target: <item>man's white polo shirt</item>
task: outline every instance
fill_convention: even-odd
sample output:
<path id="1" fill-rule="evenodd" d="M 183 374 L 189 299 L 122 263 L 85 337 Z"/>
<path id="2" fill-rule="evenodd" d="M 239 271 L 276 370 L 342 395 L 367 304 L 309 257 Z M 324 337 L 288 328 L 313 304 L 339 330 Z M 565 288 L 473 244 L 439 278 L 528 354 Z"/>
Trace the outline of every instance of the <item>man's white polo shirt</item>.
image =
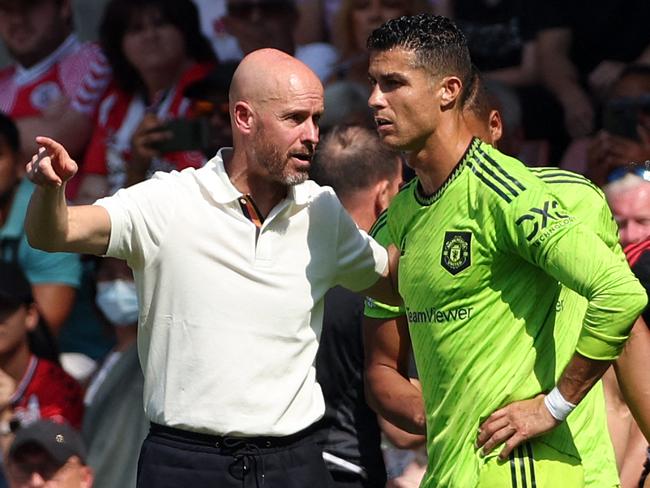
<path id="1" fill-rule="evenodd" d="M 279 436 L 293 434 L 318 420 L 324 414 L 324 401 L 312 367 L 322 323 L 324 293 L 337 283 L 358 292 L 374 283 L 387 265 L 386 251 L 355 226 L 330 188 L 323 188 L 310 181 L 291 188 L 287 197 L 270 212 L 259 231 L 242 213 L 238 199 L 242 194 L 231 184 L 221 158 L 222 151 L 201 169 L 157 174 L 152 179 L 96 202 L 108 210 L 112 228 L 107 255 L 125 259 L 134 271 L 140 303 L 138 347 L 145 378 L 144 397 L 146 414 L 152 422 L 191 431 L 244 436 Z"/>

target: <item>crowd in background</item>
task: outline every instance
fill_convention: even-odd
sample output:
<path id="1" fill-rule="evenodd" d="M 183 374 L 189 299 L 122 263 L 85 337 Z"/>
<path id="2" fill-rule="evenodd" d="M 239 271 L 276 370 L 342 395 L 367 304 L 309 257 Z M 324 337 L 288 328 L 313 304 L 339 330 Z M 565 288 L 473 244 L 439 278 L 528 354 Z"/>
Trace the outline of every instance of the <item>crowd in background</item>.
<path id="1" fill-rule="evenodd" d="M 38 150 L 34 136 L 46 135 L 63 142 L 80 166 L 79 174 L 68 187 L 68 200 L 86 204 L 149 178 L 155 172 L 202 166 L 221 147 L 231 145 L 227 90 L 239 59 L 258 48 L 273 47 L 299 58 L 315 72 L 325 86 L 325 112 L 320 122 L 321 134 L 335 133 L 337 125 L 373 129 L 373 118 L 367 104 L 368 93 L 366 40 L 371 31 L 390 18 L 429 11 L 454 18 L 465 32 L 476 67 L 481 73 L 502 130 L 499 148 L 533 166 L 556 166 L 585 174 L 603 188 L 618 223 L 622 247 L 637 249 L 650 235 L 650 17 L 650 2 L 610 0 L 562 2 L 555 0 L 281 0 L 117 0 L 71 3 L 67 0 L 0 0 L 0 37 L 8 53 L 0 79 L 0 322 L 11 316 L 14 333 L 0 335 L 0 434 L 12 435 L 17 423 L 29 424 L 42 417 L 66 422 L 79 430 L 87 449 L 70 451 L 80 467 L 92 466 L 96 487 L 133 486 L 140 444 L 149 427 L 142 408 L 142 374 L 136 353 L 138 306 L 133 277 L 126 263 L 114 259 L 36 251 L 27 244 L 22 225 L 33 186 L 23 175 L 25 162 Z M 611 432 L 624 488 L 639 485 L 648 445 L 626 408 L 612 374 L 605 378 Z M 420 440 L 394 432 L 382 421 L 386 467 L 389 487 L 416 486 L 426 463 Z M 10 466 L 26 457 L 2 444 Z M 392 176 L 396 188 L 403 176 Z M 92 483 L 85 471 L 80 478 Z M 49 454 L 56 452 L 41 442 Z"/>

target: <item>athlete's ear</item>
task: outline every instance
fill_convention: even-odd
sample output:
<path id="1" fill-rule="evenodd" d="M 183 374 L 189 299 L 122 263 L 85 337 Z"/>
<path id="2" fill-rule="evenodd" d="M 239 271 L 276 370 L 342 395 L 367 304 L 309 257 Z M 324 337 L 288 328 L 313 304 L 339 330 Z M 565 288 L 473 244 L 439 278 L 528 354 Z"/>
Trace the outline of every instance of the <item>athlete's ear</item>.
<path id="1" fill-rule="evenodd" d="M 450 108 L 459 99 L 463 85 L 459 77 L 453 76 L 443 77 L 441 82 L 440 89 L 441 108 L 444 109 Z"/>
<path id="2" fill-rule="evenodd" d="M 488 121 L 490 137 L 492 146 L 497 147 L 498 141 L 502 138 L 503 132 L 503 127 L 502 120 L 500 114 L 498 110 L 491 110 Z"/>

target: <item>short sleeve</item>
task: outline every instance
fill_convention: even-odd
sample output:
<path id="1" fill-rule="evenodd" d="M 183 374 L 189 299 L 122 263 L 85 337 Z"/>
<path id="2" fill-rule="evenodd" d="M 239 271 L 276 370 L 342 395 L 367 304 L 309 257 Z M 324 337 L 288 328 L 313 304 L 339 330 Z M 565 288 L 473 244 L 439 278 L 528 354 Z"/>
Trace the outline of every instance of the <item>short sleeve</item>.
<path id="1" fill-rule="evenodd" d="M 133 270 L 141 269 L 157 255 L 160 246 L 174 216 L 180 183 L 175 183 L 177 173 L 156 173 L 152 179 L 119 191 L 113 196 L 100 199 L 95 204 L 103 207 L 108 211 L 111 223 L 111 231 L 108 249 L 106 255 L 126 260 Z"/>

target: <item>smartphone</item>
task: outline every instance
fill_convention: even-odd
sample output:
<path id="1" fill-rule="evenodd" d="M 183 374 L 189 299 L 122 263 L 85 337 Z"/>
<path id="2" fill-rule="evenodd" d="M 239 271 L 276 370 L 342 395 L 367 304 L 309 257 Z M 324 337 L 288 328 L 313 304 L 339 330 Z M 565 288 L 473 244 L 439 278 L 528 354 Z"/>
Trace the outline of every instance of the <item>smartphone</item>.
<path id="1" fill-rule="evenodd" d="M 160 131 L 167 131 L 171 133 L 171 138 L 160 142 L 155 145 L 155 148 L 163 154 L 167 153 L 183 151 L 202 150 L 209 146 L 210 140 L 210 126 L 207 118 L 199 118 L 195 119 L 171 119 L 155 130 Z"/>

